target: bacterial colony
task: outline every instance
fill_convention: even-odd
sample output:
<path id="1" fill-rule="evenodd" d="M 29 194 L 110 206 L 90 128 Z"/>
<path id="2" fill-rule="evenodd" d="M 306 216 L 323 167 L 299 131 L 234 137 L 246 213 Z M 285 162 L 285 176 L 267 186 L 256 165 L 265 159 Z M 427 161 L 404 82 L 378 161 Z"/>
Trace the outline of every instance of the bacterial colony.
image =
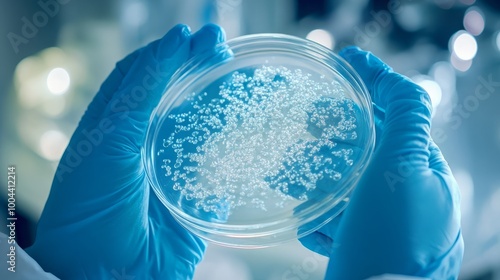
<path id="1" fill-rule="evenodd" d="M 186 97 L 181 110 L 172 110 L 167 119 L 170 124 L 158 154 L 161 158 L 163 174 L 167 177 L 167 188 L 178 193 L 181 200 L 189 201 L 195 207 L 206 212 L 217 212 L 224 208 L 227 213 L 238 207 L 249 207 L 264 210 L 286 207 L 289 201 L 306 201 L 317 187 L 317 182 L 339 182 L 343 177 L 342 170 L 353 165 L 353 149 L 345 145 L 337 145 L 343 141 L 351 141 L 357 138 L 356 104 L 346 96 L 343 87 L 336 81 L 328 81 L 323 77 L 316 78 L 300 69 L 289 69 L 285 67 L 263 66 L 256 69 L 230 73 L 214 92 L 193 93 Z"/>

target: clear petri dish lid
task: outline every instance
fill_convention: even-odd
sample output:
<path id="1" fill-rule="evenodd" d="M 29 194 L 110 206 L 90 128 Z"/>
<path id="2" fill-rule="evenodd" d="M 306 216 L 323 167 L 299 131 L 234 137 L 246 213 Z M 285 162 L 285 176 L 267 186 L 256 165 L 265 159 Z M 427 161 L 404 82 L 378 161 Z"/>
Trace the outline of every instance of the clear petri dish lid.
<path id="1" fill-rule="evenodd" d="M 356 72 L 343 60 L 328 49 L 311 41 L 283 34 L 257 34 L 237 38 L 221 44 L 207 52 L 192 58 L 172 77 L 159 104 L 152 115 L 146 136 L 143 155 L 148 178 L 154 192 L 174 217 L 191 232 L 207 240 L 231 247 L 252 248 L 276 245 L 309 234 L 338 215 L 348 203 L 349 196 L 367 165 L 374 148 L 375 138 L 372 104 L 368 92 Z"/>

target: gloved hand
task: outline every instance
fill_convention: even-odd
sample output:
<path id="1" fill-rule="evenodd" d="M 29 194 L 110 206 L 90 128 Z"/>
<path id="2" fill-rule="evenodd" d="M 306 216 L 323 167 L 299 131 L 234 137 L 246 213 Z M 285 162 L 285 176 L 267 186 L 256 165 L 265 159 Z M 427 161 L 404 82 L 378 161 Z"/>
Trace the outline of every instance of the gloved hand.
<path id="1" fill-rule="evenodd" d="M 459 273 L 463 252 L 463 243 L 460 225 L 459 190 L 449 167 L 438 148 L 430 137 L 431 113 L 431 104 L 429 96 L 423 89 L 405 77 L 393 72 L 391 68 L 370 53 L 354 47 L 343 49 L 340 55 L 349 62 L 360 75 L 367 87 L 375 104 L 377 133 L 376 149 L 369 165 L 355 189 L 344 213 L 316 232 L 302 239 L 301 242 L 307 247 L 330 257 L 326 279 L 362 279 L 387 273 L 427 277 L 434 279 L 456 279 Z"/>
<path id="2" fill-rule="evenodd" d="M 187 26 L 177 25 L 162 38 L 134 52 L 121 61 L 103 84 L 79 124 L 59 164 L 49 197 L 39 222 L 35 243 L 27 251 L 44 269 L 63 279 L 109 279 L 134 276 L 134 279 L 190 279 L 204 252 L 205 243 L 188 232 L 176 222 L 150 189 L 145 176 L 145 169 L 141 160 L 141 149 L 152 110 L 159 101 L 167 83 L 172 75 L 190 56 L 208 49 L 224 40 L 224 32 L 216 25 L 208 25 L 192 36 Z"/>

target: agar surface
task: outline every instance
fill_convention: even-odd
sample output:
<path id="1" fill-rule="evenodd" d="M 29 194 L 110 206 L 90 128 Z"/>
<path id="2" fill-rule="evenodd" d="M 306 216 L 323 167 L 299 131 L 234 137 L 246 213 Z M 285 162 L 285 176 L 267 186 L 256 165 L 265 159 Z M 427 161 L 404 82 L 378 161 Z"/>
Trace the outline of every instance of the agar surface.
<path id="1" fill-rule="evenodd" d="M 337 145 L 338 141 L 356 139 L 356 120 L 353 101 L 345 96 L 343 87 L 336 81 L 328 82 L 322 77 L 315 78 L 299 69 L 291 70 L 285 67 L 262 66 L 254 71 L 234 72 L 213 92 L 192 93 L 185 98 L 182 109 L 168 115 L 167 119 L 173 126 L 173 130 L 163 141 L 163 146 L 157 155 L 163 157 L 161 166 L 170 186 L 186 200 L 192 201 L 196 208 L 209 212 L 219 212 L 224 208 L 227 214 L 237 207 L 244 206 L 265 210 L 285 207 L 289 201 L 305 201 L 316 188 L 319 180 L 333 182 L 342 180 L 342 170 L 353 165 L 353 149 Z"/>

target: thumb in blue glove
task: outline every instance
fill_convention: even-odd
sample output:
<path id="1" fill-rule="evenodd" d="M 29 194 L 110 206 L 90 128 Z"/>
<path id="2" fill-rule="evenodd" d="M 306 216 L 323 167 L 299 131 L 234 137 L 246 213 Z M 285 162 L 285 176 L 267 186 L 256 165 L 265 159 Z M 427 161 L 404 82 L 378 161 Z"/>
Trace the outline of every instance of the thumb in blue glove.
<path id="1" fill-rule="evenodd" d="M 348 61 L 360 75 L 367 87 L 376 106 L 377 142 L 375 152 L 367 169 L 353 193 L 349 204 L 343 214 L 316 232 L 300 240 L 304 245 L 330 257 L 326 279 L 365 279 L 371 276 L 387 273 L 428 277 L 432 279 L 456 279 L 459 273 L 463 252 L 463 241 L 460 227 L 459 192 L 458 187 L 450 170 L 439 149 L 430 139 L 431 107 L 430 98 L 426 92 L 407 78 L 392 71 L 392 69 L 370 53 L 351 46 L 339 54 Z"/>
<path id="2" fill-rule="evenodd" d="M 49 197 L 39 222 L 35 243 L 26 251 L 46 270 L 63 279 L 111 279 L 118 270 L 142 279 L 192 279 L 196 264 L 201 260 L 206 244 L 179 226 L 155 195 L 151 193 L 145 177 L 145 171 L 140 153 L 151 112 L 158 102 L 171 76 L 189 57 L 213 47 L 224 40 L 224 32 L 216 25 L 208 25 L 192 36 L 188 27 L 184 25 L 177 25 L 162 38 L 131 54 L 117 64 L 114 70 L 103 84 L 80 122 L 58 167 Z"/>

